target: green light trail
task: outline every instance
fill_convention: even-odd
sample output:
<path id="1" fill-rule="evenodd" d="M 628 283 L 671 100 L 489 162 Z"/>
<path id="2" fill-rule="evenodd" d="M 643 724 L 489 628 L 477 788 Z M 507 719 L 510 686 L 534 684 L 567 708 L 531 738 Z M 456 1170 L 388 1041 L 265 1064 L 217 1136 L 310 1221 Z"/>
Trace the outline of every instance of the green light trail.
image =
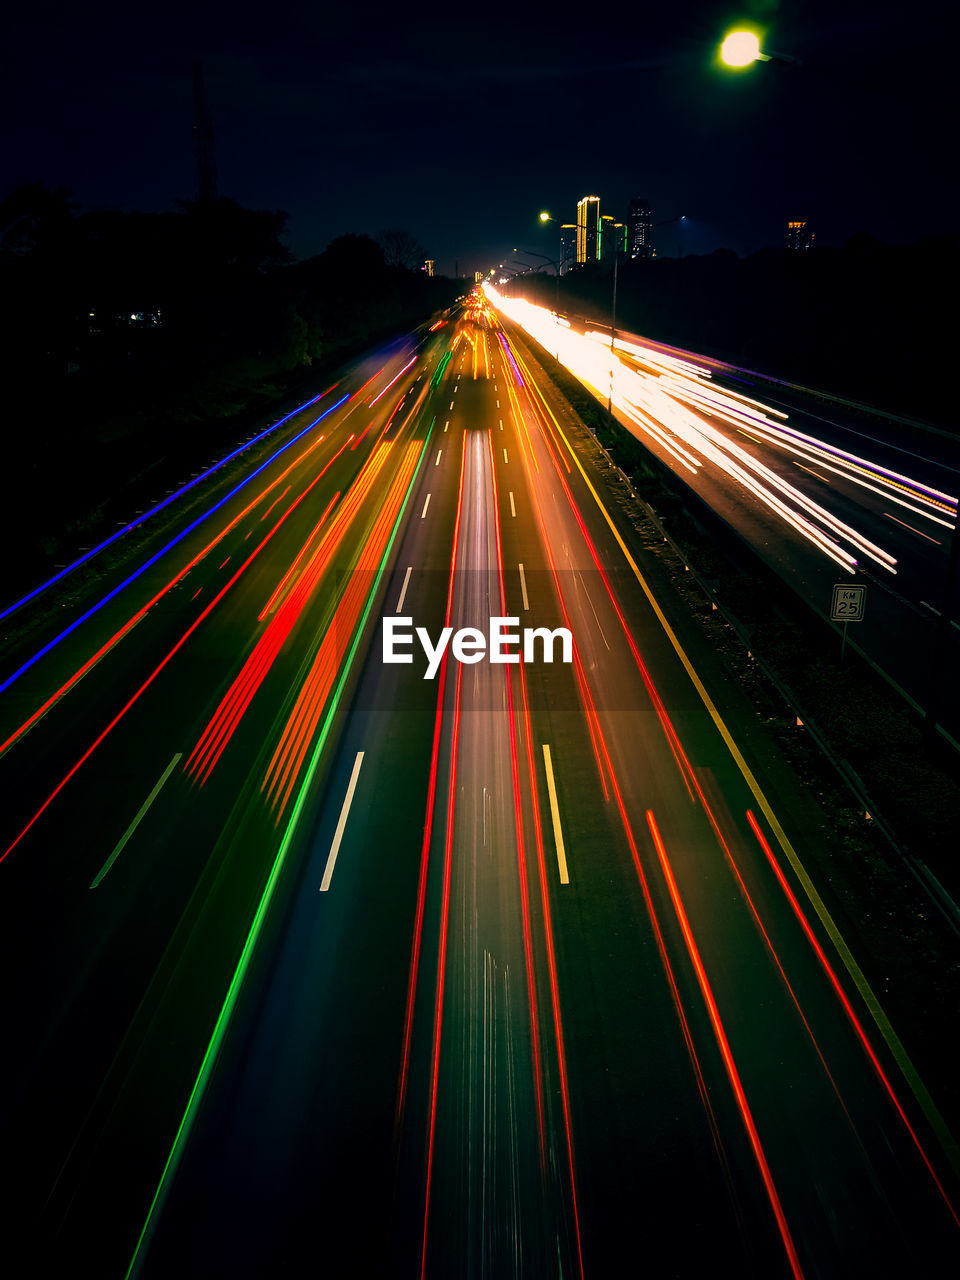
<path id="1" fill-rule="evenodd" d="M 154 1228 L 159 1210 L 168 1192 L 171 1180 L 181 1160 L 222 1045 L 273 896 L 332 726 L 388 560 L 417 479 L 433 433 L 434 419 L 422 445 L 421 452 L 393 527 L 348 654 L 292 811 L 205 1053 L 125 1275 L 125 1280 L 133 1280 L 145 1256 L 145 1246 Z"/>
<path id="2" fill-rule="evenodd" d="M 452 352 L 448 350 L 441 360 L 431 380 L 431 387 L 435 388 L 438 387 L 447 366 L 451 360 Z"/>

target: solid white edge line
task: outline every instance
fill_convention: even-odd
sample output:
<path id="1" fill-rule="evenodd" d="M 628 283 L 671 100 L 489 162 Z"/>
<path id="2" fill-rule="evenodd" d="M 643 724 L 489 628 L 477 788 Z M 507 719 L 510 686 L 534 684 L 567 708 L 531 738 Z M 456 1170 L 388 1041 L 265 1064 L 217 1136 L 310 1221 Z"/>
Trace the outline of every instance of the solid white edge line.
<path id="1" fill-rule="evenodd" d="M 565 854 L 563 838 L 550 749 L 549 744 L 543 743 L 543 750 L 549 798 L 557 855 L 560 879 L 562 884 L 569 884 L 569 877 Z"/>
<path id="2" fill-rule="evenodd" d="M 811 476 L 818 479 L 827 484 L 831 484 L 832 482 L 818 472 L 813 470 L 794 460 L 794 464 Z"/>
<path id="3" fill-rule="evenodd" d="M 319 892 L 326 892 L 329 888 L 354 794 L 360 769 L 364 755 L 364 751 L 358 751 L 337 826 L 328 856 Z"/>
<path id="4" fill-rule="evenodd" d="M 944 545 L 939 541 L 926 534 L 887 512 L 882 512 L 885 516 L 906 529 L 938 546 Z"/>
<path id="5" fill-rule="evenodd" d="M 132 836 L 173 770 L 182 757 L 182 753 L 177 752 L 172 758 L 159 780 L 154 787 L 103 866 L 89 886 L 91 890 L 97 887 L 107 874 L 129 840 Z"/>
<path id="6" fill-rule="evenodd" d="M 395 613 L 400 614 L 402 610 L 404 601 L 412 570 L 412 566 L 408 566 L 404 578 L 401 591 Z"/>

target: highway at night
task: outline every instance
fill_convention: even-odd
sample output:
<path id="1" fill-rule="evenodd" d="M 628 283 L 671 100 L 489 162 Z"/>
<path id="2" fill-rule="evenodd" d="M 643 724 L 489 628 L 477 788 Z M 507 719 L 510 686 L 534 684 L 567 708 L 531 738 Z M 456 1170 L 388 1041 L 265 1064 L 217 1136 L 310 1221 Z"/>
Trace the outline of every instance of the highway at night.
<path id="1" fill-rule="evenodd" d="M 4 969 L 19 979 L 5 994 L 2 1143 L 13 1178 L 7 1205 L 40 1274 L 163 1277 L 343 1275 L 405 1277 L 952 1276 L 959 1250 L 958 1152 L 946 1120 L 957 1101 L 930 1092 L 812 863 L 823 814 L 796 774 L 755 729 L 747 699 L 635 552 L 607 476 L 555 415 L 527 341 L 504 319 L 516 306 L 478 290 L 436 323 L 345 369 L 337 383 L 156 514 L 9 614 L 0 699 Z M 676 418 L 643 442 L 704 483 L 704 496 L 812 596 L 870 565 L 869 653 L 920 702 L 925 694 L 905 655 L 928 642 L 957 499 L 957 475 L 924 459 L 891 461 L 821 428 L 822 446 L 774 435 L 778 423 L 812 435 L 801 411 L 773 404 L 769 387 L 739 389 L 749 419 L 728 420 L 738 383 L 717 374 L 727 400 L 711 404 L 774 490 L 788 477 L 791 525 L 757 490 L 733 492 L 719 475 L 719 446 Z M 427 679 L 428 657 L 412 629 L 488 632 L 493 618 L 541 631 L 522 661 L 498 663 L 450 644 Z M 617 412 L 637 435 L 656 418 L 622 382 Z M 385 621 L 411 633 L 410 663 L 384 662 Z M 658 358 L 625 335 L 624 368 L 634 374 Z M 674 364 L 675 381 L 701 413 L 706 392 Z M 759 472 L 739 454 L 732 462 L 755 486 Z M 802 502 L 834 503 L 824 520 Z"/>

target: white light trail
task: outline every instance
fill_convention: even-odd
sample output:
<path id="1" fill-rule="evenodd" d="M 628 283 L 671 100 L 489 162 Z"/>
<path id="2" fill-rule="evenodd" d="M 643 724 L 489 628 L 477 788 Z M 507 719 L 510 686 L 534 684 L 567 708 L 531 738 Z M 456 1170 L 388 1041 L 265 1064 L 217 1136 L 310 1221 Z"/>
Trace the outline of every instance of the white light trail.
<path id="1" fill-rule="evenodd" d="M 720 473 L 747 492 L 830 559 L 854 572 L 859 552 L 895 575 L 897 558 L 769 467 L 728 431 L 747 432 L 757 443 L 801 458 L 941 526 L 952 528 L 957 516 L 957 498 L 786 425 L 788 415 L 752 397 L 716 384 L 706 366 L 619 337 L 611 350 L 610 335 L 594 331 L 579 333 L 560 317 L 525 300 L 506 298 L 490 285 L 483 286 L 491 303 L 523 328 L 603 400 L 609 396 L 614 407 L 692 475 Z"/>

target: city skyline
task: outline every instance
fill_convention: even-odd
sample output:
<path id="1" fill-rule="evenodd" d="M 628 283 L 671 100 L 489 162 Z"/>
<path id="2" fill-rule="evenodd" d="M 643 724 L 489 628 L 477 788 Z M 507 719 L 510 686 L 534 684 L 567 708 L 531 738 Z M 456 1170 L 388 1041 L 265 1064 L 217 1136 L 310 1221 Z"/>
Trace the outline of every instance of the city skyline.
<path id="1" fill-rule="evenodd" d="M 192 64 L 204 59 L 206 105 L 215 135 L 218 191 L 249 207 L 288 210 L 291 248 L 301 258 L 317 253 L 338 234 L 406 224 L 445 273 L 459 260 L 498 261 L 505 249 L 536 232 L 536 211 L 597 189 L 608 207 L 625 212 L 630 199 L 645 193 L 664 214 L 686 213 L 685 254 L 782 244 L 782 224 L 801 209 L 816 222 L 818 245 L 836 245 L 863 230 L 893 244 L 951 231 L 950 177 L 941 155 L 943 121 L 949 117 L 947 45 L 902 24 L 894 6 L 845 2 L 768 11 L 769 43 L 801 59 L 802 66 L 763 64 L 736 75 L 716 67 L 716 48 L 731 14 L 719 5 L 700 4 L 646 17 L 634 41 L 614 52 L 600 33 L 585 32 L 574 56 L 534 5 L 529 16 L 538 36 L 529 49 L 507 48 L 498 30 L 474 31 L 465 18 L 433 23 L 429 10 L 398 20 L 387 12 L 361 34 L 349 12 L 319 17 L 303 4 L 281 4 L 266 27 L 252 6 L 239 5 L 227 27 L 208 13 L 170 8 L 149 25 L 117 4 L 99 4 L 79 15 L 62 5 L 41 28 L 28 12 L 11 20 L 4 80 L 6 118 L 19 120 L 7 146 L 7 190 L 30 180 L 68 188 L 81 208 L 163 209 L 195 192 Z M 479 167 L 461 162 L 456 149 L 461 121 L 475 122 L 481 110 L 492 111 L 494 124 L 533 139 L 532 151 L 507 147 Z M 596 101 L 600 120 L 646 120 L 642 154 L 630 132 L 588 127 L 581 104 Z M 892 157 L 904 200 L 886 199 Z"/>

